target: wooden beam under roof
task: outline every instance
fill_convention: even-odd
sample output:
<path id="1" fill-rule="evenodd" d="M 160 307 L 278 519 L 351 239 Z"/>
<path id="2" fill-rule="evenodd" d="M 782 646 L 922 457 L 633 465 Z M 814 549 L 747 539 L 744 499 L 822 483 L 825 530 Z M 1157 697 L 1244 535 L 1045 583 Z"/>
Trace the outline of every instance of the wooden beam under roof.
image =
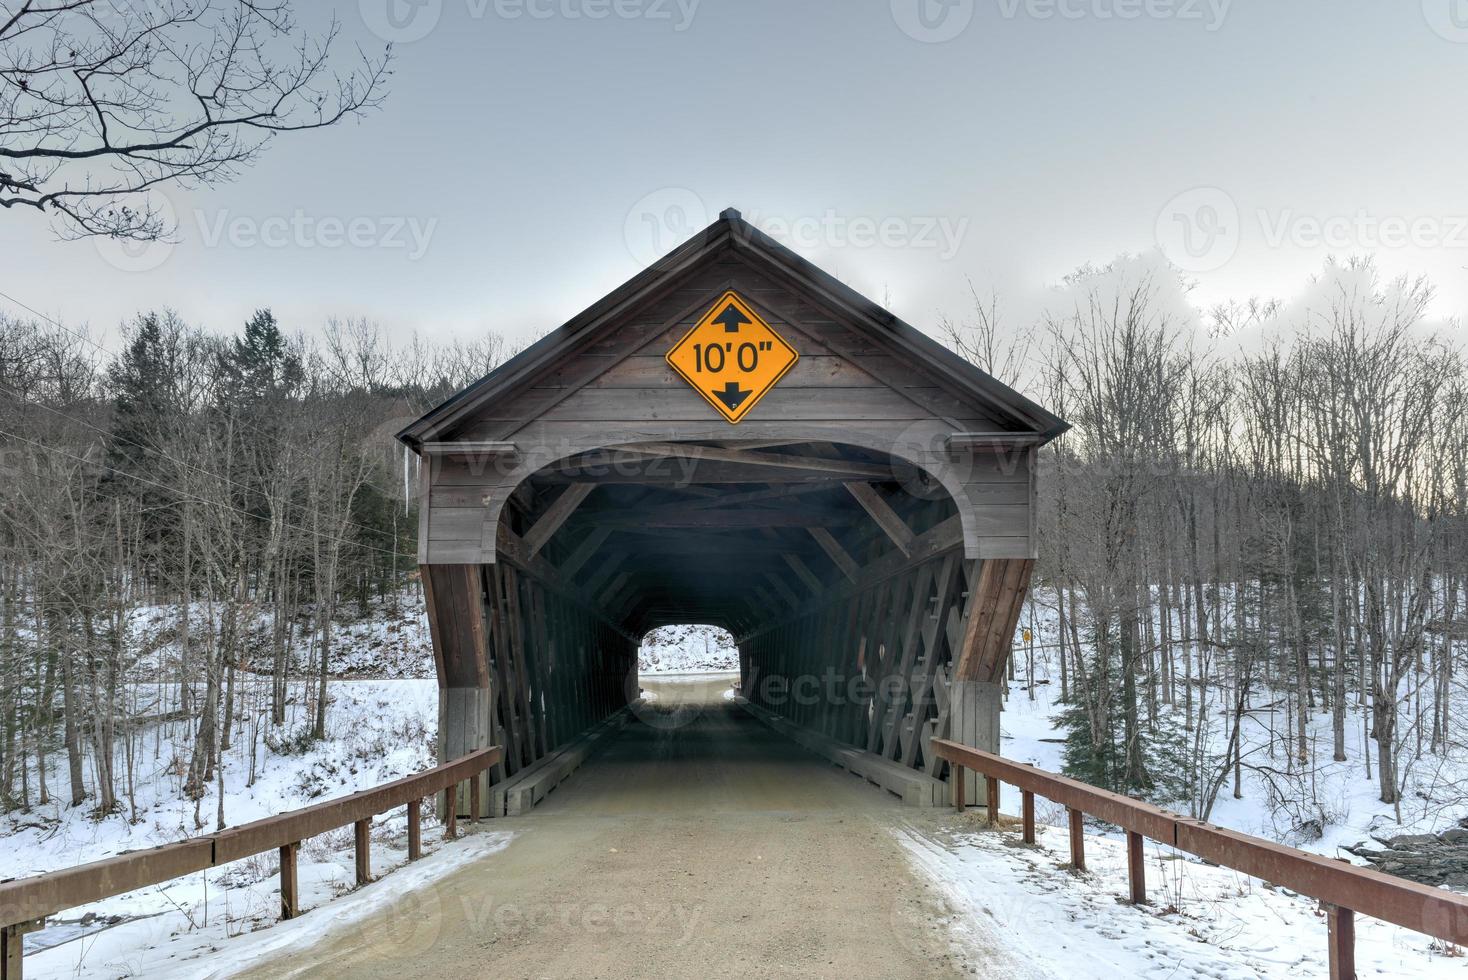
<path id="1" fill-rule="evenodd" d="M 848 478 L 891 479 L 893 474 L 890 468 L 841 460 L 830 460 L 813 457 L 706 446 L 683 443 L 634 443 L 613 447 L 614 451 L 620 451 L 655 457 L 683 458 L 778 468 L 786 468 L 828 473 Z"/>
<path id="2" fill-rule="evenodd" d="M 844 485 L 883 531 L 905 555 L 911 555 L 914 540 L 916 536 L 912 530 L 871 485 L 865 483 L 849 482 Z"/>
<path id="3" fill-rule="evenodd" d="M 713 510 L 660 513 L 655 510 L 590 518 L 602 526 L 617 528 L 667 529 L 688 528 L 750 528 L 783 527 L 844 526 L 855 523 L 856 519 L 849 514 L 802 511 L 756 510 L 734 509 L 726 511 Z"/>
<path id="4" fill-rule="evenodd" d="M 567 581 L 573 580 L 577 573 L 605 542 L 612 533 L 612 528 L 599 527 L 590 531 L 556 571 Z"/>
<path id="5" fill-rule="evenodd" d="M 831 533 L 824 527 L 812 527 L 807 529 L 809 533 L 821 547 L 832 561 L 850 581 L 855 582 L 859 580 L 860 566 L 841 545 Z"/>
<path id="6" fill-rule="evenodd" d="M 596 483 L 573 483 L 566 487 L 523 537 L 530 556 L 537 554 L 565 522 L 596 488 Z"/>

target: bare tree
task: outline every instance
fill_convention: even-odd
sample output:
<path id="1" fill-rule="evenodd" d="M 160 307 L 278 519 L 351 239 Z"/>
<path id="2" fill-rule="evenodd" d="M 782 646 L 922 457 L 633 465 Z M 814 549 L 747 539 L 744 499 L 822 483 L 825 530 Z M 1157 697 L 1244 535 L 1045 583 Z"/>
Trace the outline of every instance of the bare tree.
<path id="1" fill-rule="evenodd" d="M 343 71 L 332 54 L 340 33 L 335 22 L 320 36 L 297 31 L 289 0 L 160 0 L 144 4 L 121 0 L 28 0 L 0 3 L 0 206 L 49 213 L 57 230 L 67 238 L 98 235 L 131 240 L 153 240 L 170 233 L 169 220 L 146 192 L 165 185 L 203 186 L 229 179 L 254 160 L 274 135 L 327 127 L 378 106 L 384 98 L 391 48 L 374 58 L 358 51 L 353 66 Z"/>

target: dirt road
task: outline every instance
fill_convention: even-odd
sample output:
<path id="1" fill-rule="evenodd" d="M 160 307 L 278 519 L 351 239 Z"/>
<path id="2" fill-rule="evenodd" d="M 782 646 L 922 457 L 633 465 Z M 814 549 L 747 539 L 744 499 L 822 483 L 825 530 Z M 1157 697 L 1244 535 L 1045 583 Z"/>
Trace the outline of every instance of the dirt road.
<path id="1" fill-rule="evenodd" d="M 913 817 L 895 798 L 822 762 L 722 700 L 725 681 L 644 683 L 659 699 L 608 748 L 528 815 L 481 825 L 518 832 L 507 848 L 442 878 L 433 887 L 402 895 L 394 910 L 345 935 L 255 969 L 250 976 L 433 977 L 884 977 L 982 976 L 1003 966 L 956 954 L 933 922 L 938 899 L 912 872 L 888 829 Z"/>

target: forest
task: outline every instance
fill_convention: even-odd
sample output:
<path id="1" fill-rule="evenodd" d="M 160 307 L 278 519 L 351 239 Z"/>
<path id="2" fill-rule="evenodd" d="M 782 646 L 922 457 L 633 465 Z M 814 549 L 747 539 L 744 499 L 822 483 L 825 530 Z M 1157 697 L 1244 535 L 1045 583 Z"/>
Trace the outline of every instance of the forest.
<path id="1" fill-rule="evenodd" d="M 1254 300 L 1199 309 L 1186 278 L 1154 254 L 1079 269 L 1049 291 L 1044 312 L 1022 325 L 1008 321 L 1002 294 L 989 294 L 932 329 L 964 356 L 1068 419 L 1073 428 L 1043 450 L 1037 603 L 1059 624 L 1049 649 L 1026 630 L 1016 641 L 1011 677 L 1034 697 L 1037 662 L 1056 667 L 1067 770 L 1094 783 L 1209 814 L 1220 795 L 1244 793 L 1246 772 L 1261 776 L 1273 800 L 1308 817 L 1311 776 L 1322 760 L 1345 761 L 1348 725 L 1369 744 L 1361 774 L 1388 804 L 1400 802 L 1415 761 L 1462 745 L 1455 695 L 1468 627 L 1463 609 L 1468 538 L 1468 381 L 1456 322 L 1434 320 L 1429 282 L 1384 278 L 1370 260 L 1331 261 L 1289 302 Z M 233 739 L 248 739 L 252 780 L 256 737 L 283 751 L 324 737 L 336 662 L 331 622 L 412 595 L 417 528 L 413 461 L 391 437 L 403 424 L 503 361 L 513 346 L 492 332 L 468 342 L 397 341 L 368 319 L 285 326 L 264 308 L 235 332 L 193 324 L 166 310 L 135 316 L 111 350 L 83 330 L 35 316 L 0 317 L 0 809 L 21 812 L 49 802 L 125 816 L 153 724 L 186 725 L 188 750 L 173 762 L 179 795 L 202 801 Z M 132 644 L 127 623 L 143 608 L 169 611 L 168 644 Z M 1266 752 L 1243 737 L 1246 722 L 1268 726 Z M 1316 737 L 1310 719 L 1329 716 L 1330 739 Z"/>

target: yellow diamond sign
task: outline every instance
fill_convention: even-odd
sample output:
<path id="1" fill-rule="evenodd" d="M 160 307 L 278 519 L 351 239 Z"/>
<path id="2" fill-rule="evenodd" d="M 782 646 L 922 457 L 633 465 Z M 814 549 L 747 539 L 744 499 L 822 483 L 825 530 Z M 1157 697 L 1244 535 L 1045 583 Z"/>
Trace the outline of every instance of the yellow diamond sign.
<path id="1" fill-rule="evenodd" d="M 665 356 L 670 366 L 732 424 L 738 423 L 798 361 L 798 353 L 781 337 L 735 292 L 729 290 Z"/>

